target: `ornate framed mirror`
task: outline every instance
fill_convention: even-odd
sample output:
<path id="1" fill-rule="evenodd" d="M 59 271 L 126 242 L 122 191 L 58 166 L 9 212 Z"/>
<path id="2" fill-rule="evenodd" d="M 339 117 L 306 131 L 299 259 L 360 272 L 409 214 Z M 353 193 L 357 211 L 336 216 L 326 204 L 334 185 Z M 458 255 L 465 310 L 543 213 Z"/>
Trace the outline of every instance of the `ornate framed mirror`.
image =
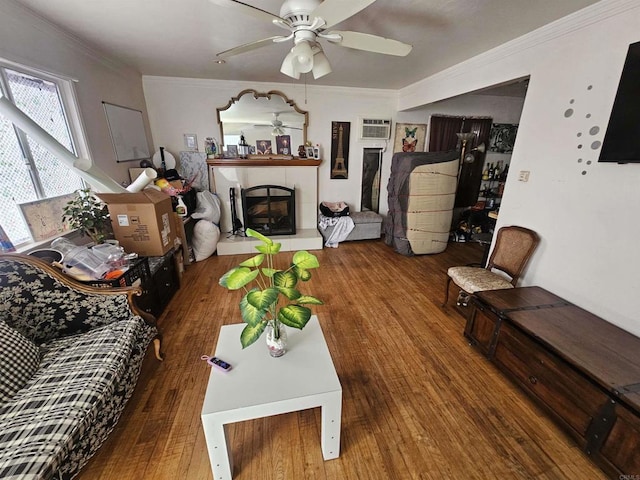
<path id="1" fill-rule="evenodd" d="M 260 93 L 252 89 L 248 89 L 240 92 L 237 97 L 232 97 L 227 105 L 216 109 L 222 144 L 228 146 L 238 144 L 242 133 L 253 152 L 260 155 L 282 154 L 287 155 L 297 155 L 299 145 L 304 145 L 307 140 L 308 112 L 301 109 L 281 92 L 273 90 L 266 93 Z"/>

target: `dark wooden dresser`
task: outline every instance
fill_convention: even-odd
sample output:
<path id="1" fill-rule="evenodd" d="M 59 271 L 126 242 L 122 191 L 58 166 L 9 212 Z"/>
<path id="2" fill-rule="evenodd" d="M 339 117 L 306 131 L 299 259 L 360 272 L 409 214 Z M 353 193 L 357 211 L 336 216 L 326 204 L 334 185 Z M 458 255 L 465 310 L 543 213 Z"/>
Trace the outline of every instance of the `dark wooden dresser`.
<path id="1" fill-rule="evenodd" d="M 465 335 L 481 352 L 550 414 L 557 422 L 604 471 L 613 478 L 619 478 L 623 475 L 640 475 L 640 339 L 592 314 L 539 287 L 524 287 L 511 289 L 479 292 L 472 298 L 470 315 L 465 328 Z"/>

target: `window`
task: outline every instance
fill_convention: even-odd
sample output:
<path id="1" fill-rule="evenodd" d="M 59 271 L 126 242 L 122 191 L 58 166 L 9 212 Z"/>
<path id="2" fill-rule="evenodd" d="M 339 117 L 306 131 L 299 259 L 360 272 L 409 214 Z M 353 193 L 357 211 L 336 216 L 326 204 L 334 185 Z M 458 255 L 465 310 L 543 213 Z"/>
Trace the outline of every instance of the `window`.
<path id="1" fill-rule="evenodd" d="M 34 140 L 17 128 L 5 117 L 0 114 L 0 196 L 2 203 L 0 210 L 0 224 L 15 246 L 32 241 L 28 227 L 22 216 L 19 204 L 70 193 L 84 186 L 81 178 Z M 8 99 L 69 150 L 76 155 L 75 143 L 64 105 L 62 92 L 69 90 L 64 88 L 69 81 L 38 74 L 32 74 L 0 63 L 0 94 Z"/>

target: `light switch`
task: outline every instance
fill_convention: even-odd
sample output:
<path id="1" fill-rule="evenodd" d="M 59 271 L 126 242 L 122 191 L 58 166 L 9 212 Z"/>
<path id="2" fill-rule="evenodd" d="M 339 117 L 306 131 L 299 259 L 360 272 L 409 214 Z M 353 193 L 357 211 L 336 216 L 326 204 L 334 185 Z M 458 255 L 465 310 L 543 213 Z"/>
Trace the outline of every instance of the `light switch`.
<path id="1" fill-rule="evenodd" d="M 530 173 L 530 171 L 521 171 L 519 172 L 518 181 L 524 182 L 528 182 Z"/>

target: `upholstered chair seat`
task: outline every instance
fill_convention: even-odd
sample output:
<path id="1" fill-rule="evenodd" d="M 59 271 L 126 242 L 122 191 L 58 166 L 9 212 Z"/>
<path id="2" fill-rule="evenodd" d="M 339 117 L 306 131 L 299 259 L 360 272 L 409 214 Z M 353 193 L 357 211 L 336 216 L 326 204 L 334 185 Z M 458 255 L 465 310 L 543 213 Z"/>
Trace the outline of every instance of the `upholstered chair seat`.
<path id="1" fill-rule="evenodd" d="M 486 266 L 482 267 L 464 266 L 456 266 L 448 268 L 443 306 L 447 305 L 450 283 L 452 282 L 460 288 L 463 296 L 466 297 L 480 291 L 514 288 L 528 261 L 539 243 L 539 238 L 536 232 L 526 228 L 517 226 L 507 226 L 499 229 L 494 247 Z M 458 304 L 467 304 L 459 300 Z"/>
<path id="2" fill-rule="evenodd" d="M 510 281 L 498 274 L 483 268 L 464 266 L 459 266 L 455 267 L 450 267 L 447 272 L 452 281 L 467 293 L 472 294 L 479 291 L 514 288 Z"/>

